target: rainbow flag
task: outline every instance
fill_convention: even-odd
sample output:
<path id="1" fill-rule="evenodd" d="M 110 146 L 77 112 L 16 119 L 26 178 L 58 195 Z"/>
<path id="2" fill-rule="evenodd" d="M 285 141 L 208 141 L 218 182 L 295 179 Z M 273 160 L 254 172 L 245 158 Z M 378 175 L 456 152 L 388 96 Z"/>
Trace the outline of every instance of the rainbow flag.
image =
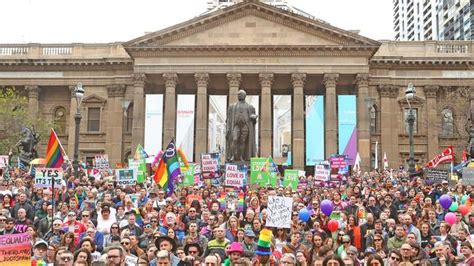
<path id="1" fill-rule="evenodd" d="M 46 162 L 45 167 L 48 168 L 61 168 L 64 161 L 63 155 L 61 151 L 61 145 L 59 140 L 54 130 L 52 128 L 47 147 L 46 155 L 46 159 L 45 157 Z"/>
<path id="2" fill-rule="evenodd" d="M 154 179 L 157 184 L 163 185 L 162 188 L 166 190 L 169 197 L 174 191 L 174 182 L 179 175 L 181 175 L 180 167 L 179 163 L 178 154 L 173 138 L 168 145 L 165 151 L 164 151 L 158 167 L 155 170 L 155 174 Z"/>
<path id="3" fill-rule="evenodd" d="M 159 186 L 165 190 L 167 189 L 168 185 L 168 172 L 165 164 L 163 159 L 160 159 L 158 166 L 154 170 L 155 174 L 154 175 L 154 180 Z"/>

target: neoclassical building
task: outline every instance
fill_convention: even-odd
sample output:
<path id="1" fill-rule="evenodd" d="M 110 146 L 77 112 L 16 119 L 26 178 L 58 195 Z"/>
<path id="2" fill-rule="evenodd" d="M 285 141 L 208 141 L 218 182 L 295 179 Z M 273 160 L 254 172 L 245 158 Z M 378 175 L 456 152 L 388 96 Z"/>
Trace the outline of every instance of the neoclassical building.
<path id="1" fill-rule="evenodd" d="M 30 114 L 53 120 L 60 126 L 59 136 L 70 158 L 73 154 L 76 102 L 71 93 L 79 81 L 87 91 L 80 110 L 83 116 L 80 128 L 80 158 L 90 160 L 98 153 L 107 153 L 112 166 L 127 159 L 139 143 L 153 152 L 166 146 L 172 137 L 186 150 L 189 161 L 199 162 L 202 152 L 225 152 L 225 112 L 228 104 L 237 101 L 237 91 L 244 88 L 258 112 L 258 151 L 261 156 L 273 155 L 279 163 L 289 162 L 294 168 L 311 171 L 311 166 L 333 154 L 348 154 L 350 161 L 358 150 L 365 170 L 374 163 L 377 145 L 379 162 L 386 152 L 390 167 L 396 168 L 407 163 L 409 148 L 408 132 L 405 120 L 409 109 L 404 93 L 408 83 L 413 83 L 417 93 L 411 104 L 416 116 L 414 129 L 415 161 L 423 164 L 447 146 L 454 145 L 457 154 L 461 155 L 468 138 L 465 128 L 470 110 L 474 110 L 474 42 L 411 42 L 375 41 L 357 34 L 253 0 L 248 0 L 124 43 L 90 44 L 0 44 L 0 87 L 13 86 L 28 95 Z"/>

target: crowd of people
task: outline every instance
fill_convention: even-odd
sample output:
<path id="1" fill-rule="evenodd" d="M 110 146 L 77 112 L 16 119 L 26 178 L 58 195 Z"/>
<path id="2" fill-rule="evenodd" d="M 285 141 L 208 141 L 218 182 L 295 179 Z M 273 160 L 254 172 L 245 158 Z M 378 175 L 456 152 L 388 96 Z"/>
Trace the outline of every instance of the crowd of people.
<path id="1" fill-rule="evenodd" d="M 460 183 L 451 185 L 446 181 L 434 184 L 419 177 L 410 177 L 402 169 L 398 172 L 376 171 L 351 176 L 335 187 L 323 186 L 311 176 L 301 176 L 299 181 L 301 185 L 297 191 L 280 185 L 264 187 L 249 186 L 244 188 L 245 202 L 242 212 L 222 207 L 219 199 L 226 189 L 221 186 L 214 186 L 209 182 L 187 187 L 178 185 L 170 196 L 149 179 L 146 183 L 127 187 L 118 186 L 112 172 L 98 179 L 84 175 L 79 178 L 65 174 L 65 187 L 54 192 L 48 188 L 35 188 L 32 177 L 14 168 L 8 180 L 4 174 L 0 183 L 0 235 L 27 233 L 31 236 L 32 258 L 33 265 L 209 265 L 394 265 L 474 265 L 473 251 L 474 213 L 471 208 L 474 197 L 473 186 Z M 287 228 L 266 228 L 268 196 L 293 197 L 293 208 Z M 323 200 L 330 200 L 334 209 L 329 217 L 321 211 L 320 204 Z M 456 206 L 445 209 L 438 200 L 444 195 L 448 195 Z M 447 212 L 456 214 L 455 221 L 446 221 Z M 310 214 L 302 219 L 301 215 L 303 208 Z"/>

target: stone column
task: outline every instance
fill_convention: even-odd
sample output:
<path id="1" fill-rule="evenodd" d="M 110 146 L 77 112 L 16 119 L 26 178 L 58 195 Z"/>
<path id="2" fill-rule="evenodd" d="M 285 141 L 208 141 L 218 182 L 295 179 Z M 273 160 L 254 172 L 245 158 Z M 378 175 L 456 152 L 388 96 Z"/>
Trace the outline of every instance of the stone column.
<path id="1" fill-rule="evenodd" d="M 111 85 L 107 86 L 108 99 L 107 110 L 107 116 L 108 118 L 106 132 L 106 152 L 108 156 L 111 167 L 115 167 L 116 163 L 122 162 L 122 144 L 123 122 L 123 116 L 122 101 L 125 94 L 126 87 L 123 83 L 119 85 Z"/>
<path id="2" fill-rule="evenodd" d="M 29 117 L 34 121 L 31 122 L 35 123 L 36 119 L 38 118 L 39 112 L 39 103 L 38 99 L 42 89 L 37 86 L 25 86 L 25 89 L 28 93 L 28 113 Z"/>
<path id="3" fill-rule="evenodd" d="M 67 148 L 67 155 L 70 156 L 72 162 L 72 160 L 74 152 L 74 146 L 75 126 L 75 122 L 74 115 L 76 114 L 77 110 L 77 104 L 75 96 L 75 92 L 74 92 L 76 85 L 71 85 L 69 86 L 70 96 L 69 117 L 69 119 L 67 123 L 68 127 Z M 86 123 L 87 123 L 84 112 L 81 112 L 82 115 L 81 124 Z M 80 153 L 79 151 L 79 159 L 81 158 Z"/>
<path id="4" fill-rule="evenodd" d="M 399 161 L 399 152 L 398 137 L 400 125 L 397 117 L 397 113 L 393 110 L 399 110 L 398 104 L 395 99 L 398 94 L 398 87 L 389 85 L 380 85 L 378 89 L 381 98 L 380 102 L 381 114 L 381 144 L 379 150 L 378 158 L 381 163 L 379 163 L 379 169 L 383 167 L 383 156 L 386 152 L 389 164 L 389 168 L 397 168 Z"/>
<path id="5" fill-rule="evenodd" d="M 171 139 L 176 137 L 176 86 L 178 79 L 177 73 L 166 73 L 162 75 L 165 82 L 165 86 L 164 109 L 164 121 L 163 126 L 164 124 L 163 131 L 164 132 L 163 139 L 163 144 L 162 146 L 165 150 Z"/>
<path id="6" fill-rule="evenodd" d="M 304 110 L 304 94 L 303 90 L 306 77 L 306 73 L 293 73 L 291 76 L 291 80 L 293 87 L 293 101 L 292 122 L 293 126 L 292 133 L 292 165 L 293 169 L 299 169 L 303 170 L 305 165 L 304 158 L 304 153 L 305 149 L 304 144 L 304 121 L 305 117 Z"/>
<path id="7" fill-rule="evenodd" d="M 357 115 L 358 137 L 358 148 L 359 154 L 361 158 L 361 168 L 362 172 L 369 171 L 370 169 L 370 160 L 371 156 L 370 141 L 370 130 L 369 115 L 369 111 L 368 107 L 366 103 L 366 99 L 368 99 L 368 82 L 369 74 L 358 74 L 355 79 L 355 83 L 357 87 Z"/>
<path id="8" fill-rule="evenodd" d="M 273 79 L 273 73 L 260 73 L 259 78 L 261 86 L 261 103 L 260 110 L 260 144 L 259 153 L 261 157 L 267 157 L 272 155 L 272 97 L 271 90 Z"/>
<path id="9" fill-rule="evenodd" d="M 200 162 L 201 154 L 207 152 L 208 130 L 208 105 L 207 88 L 209 81 L 209 73 L 195 73 L 195 79 L 197 86 L 197 96 L 196 119 L 195 144 L 194 155 L 194 162 Z"/>
<path id="10" fill-rule="evenodd" d="M 439 90 L 439 86 L 425 86 L 424 91 L 426 99 L 426 110 L 428 122 L 427 134 L 428 140 L 428 160 L 431 160 L 439 151 L 439 140 L 438 138 L 439 130 L 437 127 L 440 123 L 438 119 L 437 112 L 437 93 Z"/>
<path id="11" fill-rule="evenodd" d="M 339 74 L 335 73 L 325 74 L 323 78 L 323 82 L 326 88 L 325 101 L 325 157 L 329 158 L 330 155 L 338 153 L 338 146 L 337 129 L 338 131 L 337 108 L 336 84 Z"/>
<path id="12" fill-rule="evenodd" d="M 228 73 L 227 75 L 229 90 L 229 100 L 228 105 L 232 104 L 238 101 L 238 96 L 237 96 L 240 86 L 242 78 L 240 73 Z"/>
<path id="13" fill-rule="evenodd" d="M 131 148 L 132 156 L 135 152 L 138 144 L 144 145 L 144 136 L 145 114 L 145 95 L 144 90 L 146 78 L 146 75 L 142 73 L 136 73 L 133 77 L 134 86 L 133 93 L 133 111 L 132 134 L 132 146 Z"/>

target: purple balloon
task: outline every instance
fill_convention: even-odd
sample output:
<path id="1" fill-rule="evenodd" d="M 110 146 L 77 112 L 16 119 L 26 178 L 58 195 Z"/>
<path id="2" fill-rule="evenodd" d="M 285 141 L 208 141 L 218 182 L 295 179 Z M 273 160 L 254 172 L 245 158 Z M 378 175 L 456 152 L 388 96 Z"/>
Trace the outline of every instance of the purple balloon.
<path id="1" fill-rule="evenodd" d="M 442 195 L 439 199 L 439 202 L 441 206 L 445 209 L 447 209 L 451 206 L 452 202 L 452 198 L 449 196 L 445 194 L 446 195 Z"/>
<path id="2" fill-rule="evenodd" d="M 333 211 L 333 205 L 332 201 L 328 200 L 323 200 L 320 205 L 320 208 L 323 213 L 327 216 L 330 216 Z"/>

